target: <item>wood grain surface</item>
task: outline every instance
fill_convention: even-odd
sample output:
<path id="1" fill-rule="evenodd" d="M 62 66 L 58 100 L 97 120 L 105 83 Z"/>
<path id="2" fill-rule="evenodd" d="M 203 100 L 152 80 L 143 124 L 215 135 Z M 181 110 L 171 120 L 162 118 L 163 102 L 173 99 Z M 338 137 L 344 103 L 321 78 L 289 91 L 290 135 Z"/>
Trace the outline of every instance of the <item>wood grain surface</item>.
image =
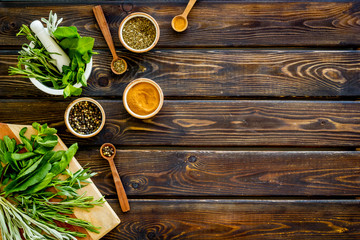
<path id="1" fill-rule="evenodd" d="M 222 151 L 200 150 L 135 150 L 118 150 L 114 161 L 117 167 L 124 185 L 129 196 L 203 196 L 307 196 L 311 195 L 322 196 L 330 195 L 345 196 L 356 196 L 360 194 L 360 182 L 358 176 L 360 172 L 360 153 L 356 151 L 280 151 Z M 99 174 L 93 179 L 103 194 L 108 196 L 116 194 L 109 167 L 104 162 L 96 148 L 81 150 L 77 155 L 78 160 L 82 165 L 86 165 Z"/>
<path id="2" fill-rule="evenodd" d="M 172 146 L 289 146 L 316 147 L 358 147 L 360 140 L 360 102 L 346 101 L 239 101 L 234 100 L 222 101 L 175 101 L 169 100 L 164 102 L 163 108 L 154 118 L 146 120 L 135 119 L 126 112 L 121 101 L 113 100 L 99 100 L 106 113 L 106 123 L 104 129 L 96 136 L 91 139 L 78 139 L 65 129 L 63 114 L 69 102 L 62 101 L 10 100 L 0 100 L 0 112 L 2 121 L 6 122 L 30 124 L 34 121 L 42 123 L 46 122 L 59 129 L 62 139 L 68 144 L 79 142 L 84 145 L 101 144 L 105 142 L 122 145 L 141 146 L 167 145 Z M 16 108 L 17 115 L 12 114 Z"/>
<path id="3" fill-rule="evenodd" d="M 223 97 L 325 97 L 329 98 L 348 97 L 356 97 L 360 95 L 360 76 L 359 72 L 360 66 L 360 51 L 335 51 L 283 50 L 279 51 L 261 50 L 202 50 L 163 50 L 153 51 L 141 55 L 122 51 L 117 53 L 126 59 L 130 69 L 124 74 L 119 77 L 110 71 L 110 64 L 112 57 L 109 50 L 96 50 L 99 54 L 94 56 L 92 75 L 88 81 L 89 86 L 84 88 L 83 95 L 90 96 L 113 97 L 121 97 L 126 86 L 131 80 L 142 77 L 150 78 L 155 81 L 162 87 L 165 97 Z M 5 65 L 0 70 L 0 97 L 35 97 L 52 98 L 54 97 L 42 92 L 32 85 L 29 79 L 8 75 L 8 67 L 17 65 L 17 52 L 0 51 L 0 63 Z"/>
<path id="4" fill-rule="evenodd" d="M 305 240 L 312 239 L 360 239 L 360 200 L 209 200 L 145 200 L 131 200 L 132 214 L 126 214 L 121 218 L 125 221 L 107 235 L 107 239 L 230 239 L 254 239 L 258 240 L 297 239 Z M 110 203 L 116 211 L 120 213 L 120 208 L 115 200 Z"/>
<path id="5" fill-rule="evenodd" d="M 360 1 L 324 0 L 273 1 L 265 0 L 198 1 L 188 16 L 189 26 L 185 32 L 177 33 L 171 29 L 171 19 L 185 10 L 187 0 L 82 1 L 44 1 L 33 2 L 0 2 L 0 122 L 27 124 L 37 121 L 57 128 L 61 137 L 67 145 L 79 142 L 80 150 L 76 157 L 82 166 L 87 165 L 100 174 L 92 179 L 122 220 L 121 224 L 103 238 L 109 239 L 270 239 L 360 239 L 360 203 L 357 199 L 360 194 L 360 153 L 354 150 L 360 146 L 360 93 L 360 54 L 358 50 L 360 43 Z M 74 99 L 46 95 L 32 85 L 29 80 L 8 75 L 8 66 L 17 64 L 16 53 L 27 39 L 15 36 L 21 25 L 48 16 L 50 9 L 64 19 L 63 26 L 75 25 L 82 36 L 95 37 L 95 50 L 93 70 L 82 96 L 96 98 L 106 111 L 106 125 L 99 135 L 90 139 L 79 139 L 70 134 L 64 123 L 63 114 L 68 104 Z M 137 120 L 126 113 L 121 100 L 123 91 L 129 82 L 140 77 L 151 78 L 161 86 L 165 96 L 164 106 L 157 116 L 148 120 Z M 142 54 L 134 54 L 124 49 L 118 38 L 118 27 L 124 16 L 137 11 L 145 12 L 157 19 L 161 30 L 159 42 L 152 51 Z M 125 57 L 130 69 L 121 76 L 112 75 L 109 64 L 112 58 L 93 14 L 92 6 L 101 4 L 119 56 Z M 111 142 L 118 148 L 115 163 L 129 198 L 131 212 L 121 213 L 107 160 L 100 159 L 99 148 L 104 142 Z"/>
<path id="6" fill-rule="evenodd" d="M 161 37 L 156 48 L 173 47 L 225 47 L 284 46 L 310 46 L 353 47 L 360 44 L 360 37 L 358 33 L 360 29 L 358 22 L 359 18 L 360 5 L 357 1 L 349 2 L 330 2 L 326 1 L 318 2 L 301 1 L 297 2 L 258 2 L 254 3 L 244 2 L 238 3 L 231 1 L 223 1 L 213 2 L 199 1 L 192 10 L 188 17 L 189 25 L 187 30 L 182 34 L 173 31 L 170 24 L 173 17 L 183 12 L 186 3 L 182 2 L 169 1 L 165 3 L 144 1 L 142 2 L 131 2 L 126 4 L 125 10 L 133 12 L 146 12 L 153 16 L 159 23 L 161 31 Z M 93 6 L 89 1 L 86 5 L 60 5 L 61 3 L 48 5 L 39 3 L 35 5 L 31 3 L 25 3 L 20 6 L 16 3 L 2 3 L 0 10 L 0 32 L 1 36 L 0 45 L 5 46 L 19 46 L 24 42 L 15 36 L 21 24 L 28 24 L 32 21 L 48 15 L 50 9 L 64 19 L 63 26 L 75 25 L 79 30 L 80 34 L 90 36 L 95 38 L 96 47 L 105 47 L 106 45 L 91 10 Z M 103 10 L 116 46 L 121 46 L 117 33 L 120 22 L 127 14 L 117 2 L 111 5 L 103 5 Z"/>

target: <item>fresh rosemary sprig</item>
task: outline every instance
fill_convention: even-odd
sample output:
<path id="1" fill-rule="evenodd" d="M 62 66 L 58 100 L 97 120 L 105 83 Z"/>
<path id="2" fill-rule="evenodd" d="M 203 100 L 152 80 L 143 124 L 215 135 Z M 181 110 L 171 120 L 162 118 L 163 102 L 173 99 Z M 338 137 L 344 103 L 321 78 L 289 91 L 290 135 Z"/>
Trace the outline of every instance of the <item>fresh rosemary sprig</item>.
<path id="1" fill-rule="evenodd" d="M 22 240 L 22 236 L 26 239 L 30 239 L 34 240 L 41 239 L 47 239 L 70 240 L 76 240 L 76 238 L 68 232 L 60 232 L 56 230 L 61 228 L 57 227 L 56 229 L 47 225 L 43 223 L 32 218 L 14 206 L 14 205 L 4 198 L 0 196 L 0 220 L 1 232 L 2 240 Z"/>

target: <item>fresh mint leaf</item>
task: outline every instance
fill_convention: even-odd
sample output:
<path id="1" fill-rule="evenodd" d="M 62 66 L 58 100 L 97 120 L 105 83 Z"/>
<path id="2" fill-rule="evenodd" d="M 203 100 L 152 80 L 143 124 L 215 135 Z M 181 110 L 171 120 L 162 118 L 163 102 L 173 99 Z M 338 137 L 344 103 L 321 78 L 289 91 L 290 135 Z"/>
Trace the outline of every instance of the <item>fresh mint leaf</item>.
<path id="1" fill-rule="evenodd" d="M 85 87 L 87 86 L 87 82 L 85 76 L 84 77 L 84 72 L 83 68 L 81 68 L 78 70 L 77 77 L 77 82 L 79 82 Z"/>
<path id="2" fill-rule="evenodd" d="M 13 153 L 15 149 L 16 143 L 15 141 L 15 143 L 7 136 L 6 135 L 3 139 L 7 148 L 9 152 Z"/>
<path id="3" fill-rule="evenodd" d="M 56 175 L 57 175 L 63 172 L 69 164 L 72 159 L 76 153 L 78 149 L 78 144 L 76 143 L 72 145 L 71 145 L 67 151 L 63 154 L 61 159 L 60 161 L 55 163 L 52 168 L 50 172 Z"/>
<path id="4" fill-rule="evenodd" d="M 91 54 L 88 53 L 90 52 L 86 52 L 82 57 L 82 59 L 83 59 L 85 63 L 89 63 L 91 58 Z"/>
<path id="5" fill-rule="evenodd" d="M 22 142 L 25 146 L 25 147 L 28 152 L 32 152 L 33 151 L 33 147 L 31 141 L 26 137 L 24 135 L 27 130 L 27 127 L 25 127 L 19 132 L 19 136 Z"/>
<path id="6" fill-rule="evenodd" d="M 80 38 L 78 43 L 77 52 L 78 52 L 82 55 L 84 55 L 86 53 L 91 53 L 93 48 L 95 39 L 91 37 L 84 37 Z"/>
<path id="7" fill-rule="evenodd" d="M 44 124 L 41 129 L 41 134 L 44 135 L 53 135 L 57 133 L 57 130 L 55 128 L 51 128 L 46 125 L 48 124 Z"/>
<path id="8" fill-rule="evenodd" d="M 60 41 L 65 38 L 79 38 L 80 36 L 77 31 L 77 28 L 75 26 L 71 26 L 69 27 L 58 27 L 53 33 L 56 39 Z"/>
<path id="9" fill-rule="evenodd" d="M 82 91 L 82 89 L 81 88 L 77 88 L 75 87 L 70 84 L 68 84 L 66 88 L 64 90 L 64 98 L 66 98 L 70 96 L 77 96 L 81 95 Z"/>
<path id="10" fill-rule="evenodd" d="M 39 123 L 35 122 L 32 124 L 32 127 L 38 131 L 39 133 L 41 125 Z"/>
<path id="11" fill-rule="evenodd" d="M 77 50 L 79 43 L 79 38 L 65 38 L 59 43 L 62 48 L 66 50 L 67 50 L 68 56 L 72 59 L 73 59 Z"/>
<path id="12" fill-rule="evenodd" d="M 48 148 L 52 148 L 56 146 L 58 142 L 58 137 L 55 135 L 48 135 L 44 137 L 39 139 L 38 141 L 37 139 L 37 143 L 41 146 Z"/>
<path id="13" fill-rule="evenodd" d="M 13 153 L 11 154 L 11 158 L 15 160 L 16 161 L 18 161 L 26 159 L 32 157 L 36 155 L 34 152 L 26 152 L 24 153 Z"/>

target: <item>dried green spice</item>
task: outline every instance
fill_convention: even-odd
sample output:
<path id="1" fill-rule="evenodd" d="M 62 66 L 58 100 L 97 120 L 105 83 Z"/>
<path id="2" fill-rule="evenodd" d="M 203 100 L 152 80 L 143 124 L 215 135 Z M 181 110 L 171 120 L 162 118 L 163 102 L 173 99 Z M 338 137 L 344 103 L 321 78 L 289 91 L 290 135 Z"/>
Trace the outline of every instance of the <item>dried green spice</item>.
<path id="1" fill-rule="evenodd" d="M 116 60 L 113 64 L 114 69 L 117 73 L 121 73 L 125 71 L 126 64 L 124 60 L 120 59 L 118 60 Z"/>
<path id="2" fill-rule="evenodd" d="M 102 121 L 102 115 L 100 109 L 94 103 L 86 101 L 83 101 L 76 103 L 70 111 L 69 117 L 69 121 L 70 125 L 73 129 L 76 132 L 83 135 L 87 135 L 92 133 L 96 131 L 100 126 Z"/>
<path id="3" fill-rule="evenodd" d="M 156 36 L 156 29 L 153 23 L 148 19 L 144 17 L 135 17 L 127 21 L 124 26 L 122 32 L 123 38 L 127 45 L 132 48 L 138 50 L 145 49 L 151 46 L 155 40 Z"/>

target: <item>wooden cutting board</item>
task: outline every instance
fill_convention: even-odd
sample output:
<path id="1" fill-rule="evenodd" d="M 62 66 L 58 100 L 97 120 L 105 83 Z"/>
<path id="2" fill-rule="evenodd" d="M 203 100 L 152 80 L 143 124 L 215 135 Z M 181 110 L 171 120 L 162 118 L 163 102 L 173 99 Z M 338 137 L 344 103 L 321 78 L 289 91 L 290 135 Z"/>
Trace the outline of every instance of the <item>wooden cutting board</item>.
<path id="1" fill-rule="evenodd" d="M 106 202 L 101 206 L 96 206 L 88 211 L 80 209 L 75 209 L 74 214 L 75 217 L 81 219 L 91 222 L 94 226 L 101 227 L 99 234 L 88 231 L 82 228 L 73 228 L 71 229 L 88 234 L 86 238 L 80 238 L 86 240 L 98 240 L 109 232 L 114 228 L 121 222 L 119 218 L 107 202 Z M 0 139 L 7 135 L 11 138 L 15 138 L 19 144 L 18 134 L 23 127 L 29 127 L 25 135 L 29 138 L 32 134 L 36 134 L 36 130 L 31 126 L 8 124 L 0 123 Z M 91 183 L 78 191 L 81 194 L 85 192 L 89 196 L 94 196 L 94 199 L 98 199 L 102 197 L 100 192 L 91 180 Z M 69 166 L 69 168 L 73 173 L 82 168 L 81 166 L 75 158 L 73 158 Z M 67 150 L 66 146 L 59 137 L 58 145 L 53 150 Z"/>

